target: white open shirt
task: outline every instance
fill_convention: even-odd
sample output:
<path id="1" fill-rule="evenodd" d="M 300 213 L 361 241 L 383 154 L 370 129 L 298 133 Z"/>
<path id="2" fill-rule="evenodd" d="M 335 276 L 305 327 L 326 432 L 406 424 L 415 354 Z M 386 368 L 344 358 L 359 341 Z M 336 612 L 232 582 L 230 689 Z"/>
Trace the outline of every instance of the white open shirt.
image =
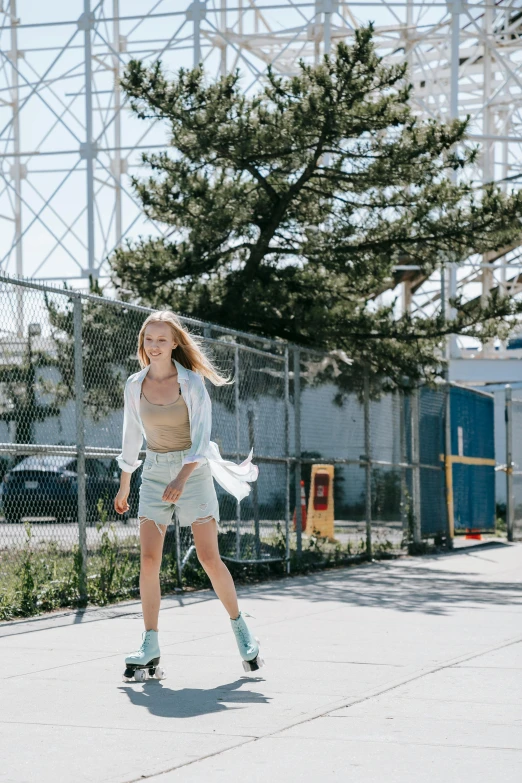
<path id="1" fill-rule="evenodd" d="M 178 372 L 178 378 L 182 396 L 187 406 L 189 418 L 192 445 L 183 460 L 183 464 L 194 462 L 202 463 L 208 460 L 209 467 L 214 478 L 224 489 L 239 501 L 248 495 L 251 490 L 249 483 L 256 480 L 258 475 L 258 467 L 252 463 L 252 449 L 246 460 L 239 464 L 222 458 L 216 443 L 210 440 L 212 415 L 211 410 L 211 401 L 202 377 L 173 360 Z M 120 469 L 131 474 L 143 463 L 138 457 L 143 444 L 145 433 L 140 414 L 140 399 L 142 382 L 150 367 L 149 364 L 140 371 L 130 376 L 127 380 L 124 391 L 124 412 L 122 450 L 117 459 Z"/>

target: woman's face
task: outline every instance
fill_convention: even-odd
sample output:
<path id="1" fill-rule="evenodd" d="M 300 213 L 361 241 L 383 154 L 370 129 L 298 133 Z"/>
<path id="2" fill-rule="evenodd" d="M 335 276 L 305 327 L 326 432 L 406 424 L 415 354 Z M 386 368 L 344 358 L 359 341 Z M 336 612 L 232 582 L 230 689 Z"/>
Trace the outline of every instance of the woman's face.
<path id="1" fill-rule="evenodd" d="M 170 327 L 168 324 L 161 322 L 154 322 L 147 325 L 144 335 L 144 350 L 151 363 L 165 362 L 171 360 L 172 351 L 177 345 Z"/>

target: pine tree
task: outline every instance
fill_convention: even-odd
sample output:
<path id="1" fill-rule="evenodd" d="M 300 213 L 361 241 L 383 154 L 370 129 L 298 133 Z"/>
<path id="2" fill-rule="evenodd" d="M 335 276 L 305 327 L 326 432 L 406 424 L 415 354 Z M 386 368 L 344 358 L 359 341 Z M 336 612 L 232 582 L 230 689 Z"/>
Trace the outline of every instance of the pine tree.
<path id="1" fill-rule="evenodd" d="M 89 277 L 89 293 L 100 298 L 85 300 L 82 305 L 82 347 L 85 412 L 97 423 L 114 410 L 119 410 L 122 404 L 124 383 L 129 374 L 138 370 L 139 366 L 136 356 L 137 336 L 144 317 L 143 313 L 112 305 L 103 299 L 103 291 L 98 281 Z M 58 369 L 60 380 L 56 383 L 49 383 L 47 390 L 53 394 L 57 404 L 61 406 L 76 398 L 75 373 L 74 301 L 72 297 L 52 297 L 45 293 L 45 302 L 56 350 L 51 364 Z"/>
<path id="2" fill-rule="evenodd" d="M 53 402 L 49 404 L 40 402 L 38 398 L 48 391 L 46 384 L 39 372 L 42 368 L 53 366 L 54 362 L 53 357 L 43 350 L 33 348 L 30 335 L 21 356 L 16 350 L 4 363 L 0 370 L 0 382 L 4 403 L 0 409 L 0 421 L 9 422 L 14 422 L 14 433 L 13 442 L 17 444 L 29 444 L 34 443 L 35 433 L 35 424 L 60 414 L 60 407 Z"/>
<path id="3" fill-rule="evenodd" d="M 376 307 L 375 296 L 391 285 L 396 265 L 418 265 L 427 276 L 445 259 L 460 264 L 473 253 L 483 253 L 519 243 L 522 196 L 516 192 L 505 197 L 495 185 L 480 187 L 465 181 L 455 184 L 452 172 L 467 171 L 478 153 L 463 147 L 467 122 L 422 121 L 412 112 L 406 66 L 384 64 L 374 50 L 371 27 L 356 31 L 353 46 L 341 44 L 315 68 L 301 61 L 296 77 L 279 77 L 269 68 L 265 84 L 255 96 L 244 95 L 238 71 L 208 85 L 202 67 L 180 71 L 169 80 L 160 63 L 148 68 L 138 61 L 130 62 L 122 83 L 138 118 L 167 122 L 173 151 L 143 155 L 151 177 L 132 183 L 147 216 L 169 227 L 168 238 L 142 238 L 119 249 L 110 260 L 115 279 L 147 306 L 171 309 L 224 325 L 327 350 L 339 349 L 393 381 L 435 377 L 441 369 L 441 345 L 446 334 L 472 335 L 483 340 L 505 332 L 522 306 L 494 292 L 487 303 L 454 301 L 458 315 L 450 324 L 438 311 L 429 316 L 398 316 L 393 305 Z"/>

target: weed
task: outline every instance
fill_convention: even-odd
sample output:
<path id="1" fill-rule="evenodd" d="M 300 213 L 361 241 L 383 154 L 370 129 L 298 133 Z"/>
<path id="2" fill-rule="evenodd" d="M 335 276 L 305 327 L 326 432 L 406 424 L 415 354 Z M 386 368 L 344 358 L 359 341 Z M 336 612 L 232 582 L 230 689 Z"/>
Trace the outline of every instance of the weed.
<path id="1" fill-rule="evenodd" d="M 97 547 L 89 551 L 87 562 L 87 596 L 82 599 L 80 592 L 82 569 L 82 554 L 78 545 L 65 550 L 55 542 L 40 544 L 34 538 L 30 525 L 25 524 L 26 536 L 22 549 L 0 553 L 0 620 L 10 620 L 16 617 L 25 617 L 62 608 L 79 607 L 87 603 L 101 605 L 139 595 L 140 549 L 135 530 L 119 538 L 113 524 L 109 524 L 107 512 L 101 501 L 97 509 L 97 530 L 99 535 Z M 259 563 L 236 562 L 236 530 L 230 529 L 219 533 L 219 547 L 236 584 L 250 584 L 276 577 L 284 577 L 287 572 L 287 542 L 284 526 L 278 522 L 271 534 L 262 538 L 262 551 L 268 561 Z M 357 543 L 352 539 L 345 543 L 322 538 L 318 535 L 303 536 L 301 556 L 296 553 L 295 535 L 291 537 L 289 550 L 292 575 L 309 573 L 321 569 L 359 562 L 366 559 L 366 545 L 363 537 Z M 178 587 L 177 562 L 174 529 L 167 529 L 160 580 L 162 593 Z M 210 588 L 210 580 L 193 553 L 183 569 L 183 587 L 190 589 Z M 256 558 L 256 540 L 253 534 L 243 532 L 241 536 L 241 559 L 251 560 Z M 378 557 L 389 557 L 392 545 L 386 538 L 374 542 L 374 554 Z M 183 536 L 184 554 L 189 540 Z"/>

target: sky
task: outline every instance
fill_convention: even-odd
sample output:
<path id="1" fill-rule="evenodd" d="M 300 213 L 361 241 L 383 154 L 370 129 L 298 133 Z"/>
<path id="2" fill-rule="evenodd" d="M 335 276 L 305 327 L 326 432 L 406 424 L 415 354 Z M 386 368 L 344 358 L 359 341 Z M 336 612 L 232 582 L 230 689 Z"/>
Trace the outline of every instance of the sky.
<path id="1" fill-rule="evenodd" d="M 8 56 L 13 42 L 8 13 L 0 14 L 0 270 L 16 274 L 16 253 L 12 250 L 15 173 L 13 157 L 12 83 L 15 69 L 19 79 L 22 217 L 22 270 L 25 277 L 45 278 L 58 284 L 67 277 L 75 287 L 85 288 L 88 269 L 86 203 L 87 182 L 86 167 L 81 150 L 86 138 L 85 113 L 84 33 L 77 24 L 84 7 L 83 0 L 17 0 L 16 7 L 19 56 L 14 66 Z M 172 74 L 180 67 L 193 67 L 193 23 L 186 19 L 187 0 L 102 0 L 90 3 L 98 20 L 92 39 L 93 59 L 93 138 L 100 139 L 94 174 L 94 187 L 97 194 L 95 217 L 95 259 L 98 266 L 114 249 L 116 240 L 115 177 L 117 173 L 116 126 L 114 119 L 114 64 L 124 65 L 131 56 L 152 61 L 159 57 Z M 163 230 L 143 220 L 133 194 L 129 176 L 146 174 L 140 163 L 141 150 L 152 150 L 166 143 L 166 127 L 140 121 L 125 107 L 121 113 L 121 155 L 123 162 L 121 205 L 123 233 L 129 239 Z M 315 4 L 290 0 L 257 0 L 256 5 L 262 16 L 257 29 L 261 36 L 267 27 L 291 41 L 300 29 L 313 21 Z M 351 2 L 345 21 L 346 28 L 372 20 L 384 33 L 406 19 L 405 3 Z M 209 45 L 219 26 L 221 0 L 207 0 L 207 18 L 202 23 L 202 49 L 207 75 L 214 79 L 220 72 L 220 54 Z M 251 55 L 243 55 L 233 43 L 227 50 L 227 67 L 239 66 L 245 90 L 254 90 L 265 63 Z M 412 5 L 414 28 L 421 35 L 435 20 L 447 17 L 447 3 L 418 2 Z M 226 25 L 236 34 L 242 17 L 244 32 L 254 32 L 254 15 L 250 10 L 240 15 L 238 8 L 247 9 L 250 0 L 227 0 Z M 120 52 L 114 50 L 115 30 L 111 17 L 119 6 Z M 9 0 L 3 0 L 4 12 L 9 12 Z M 342 19 L 335 14 L 334 24 L 341 25 Z"/>

